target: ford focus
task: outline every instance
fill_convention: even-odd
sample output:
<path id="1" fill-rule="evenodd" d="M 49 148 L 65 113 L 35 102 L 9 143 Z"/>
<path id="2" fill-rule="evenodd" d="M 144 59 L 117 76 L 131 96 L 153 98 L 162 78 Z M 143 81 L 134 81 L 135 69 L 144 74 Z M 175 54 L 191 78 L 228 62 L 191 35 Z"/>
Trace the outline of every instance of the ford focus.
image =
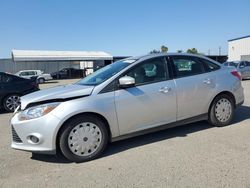
<path id="1" fill-rule="evenodd" d="M 11 121 L 12 135 L 12 148 L 37 153 L 55 154 L 60 151 L 68 160 L 79 162 L 91 160 L 98 157 L 107 147 L 108 143 L 135 136 L 197 121 L 206 120 L 213 126 L 227 126 L 232 120 L 235 109 L 244 102 L 243 89 L 241 83 L 241 76 L 234 67 L 226 67 L 208 58 L 199 55 L 181 54 L 168 54 L 160 53 L 125 59 L 111 64 L 97 71 L 74 84 L 46 89 L 21 97 L 21 105 L 17 108 Z"/>

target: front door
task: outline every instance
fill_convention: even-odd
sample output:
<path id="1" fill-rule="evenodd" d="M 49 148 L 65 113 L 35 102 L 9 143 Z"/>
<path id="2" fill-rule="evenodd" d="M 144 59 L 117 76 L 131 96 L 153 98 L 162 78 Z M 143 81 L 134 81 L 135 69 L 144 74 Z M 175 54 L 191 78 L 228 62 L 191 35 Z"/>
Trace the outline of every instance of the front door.
<path id="1" fill-rule="evenodd" d="M 115 102 L 118 121 L 121 136 L 122 135 L 158 126 L 164 124 L 176 121 L 176 90 L 174 81 L 169 79 L 169 76 L 166 64 L 165 58 L 154 58 L 140 63 L 125 73 L 124 76 L 126 75 L 135 78 L 135 86 L 127 89 L 120 89 L 115 91 Z"/>

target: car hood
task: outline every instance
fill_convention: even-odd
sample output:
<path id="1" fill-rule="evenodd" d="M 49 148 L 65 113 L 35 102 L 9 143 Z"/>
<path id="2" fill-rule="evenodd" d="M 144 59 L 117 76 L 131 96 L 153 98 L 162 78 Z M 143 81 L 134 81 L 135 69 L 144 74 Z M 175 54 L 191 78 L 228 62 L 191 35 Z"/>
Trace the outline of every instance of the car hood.
<path id="1" fill-rule="evenodd" d="M 44 89 L 21 97 L 21 108 L 22 110 L 26 108 L 27 106 L 28 105 L 32 103 L 40 103 L 48 101 L 57 101 L 55 100 L 61 101 L 74 98 L 83 96 L 87 96 L 91 94 L 94 88 L 94 86 L 86 86 L 75 84 L 71 84 L 69 85 L 59 86 L 47 89 Z"/>

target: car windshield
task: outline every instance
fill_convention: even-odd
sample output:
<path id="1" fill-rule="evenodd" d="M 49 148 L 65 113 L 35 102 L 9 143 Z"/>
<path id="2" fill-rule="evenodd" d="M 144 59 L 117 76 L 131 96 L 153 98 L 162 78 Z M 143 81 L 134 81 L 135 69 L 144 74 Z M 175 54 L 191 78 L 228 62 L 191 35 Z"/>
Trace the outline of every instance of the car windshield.
<path id="1" fill-rule="evenodd" d="M 102 68 L 84 78 L 75 84 L 84 85 L 91 85 L 95 86 L 100 84 L 102 83 L 116 74 L 132 63 L 136 61 L 137 60 L 131 59 L 127 60 L 125 60 L 116 62 Z"/>

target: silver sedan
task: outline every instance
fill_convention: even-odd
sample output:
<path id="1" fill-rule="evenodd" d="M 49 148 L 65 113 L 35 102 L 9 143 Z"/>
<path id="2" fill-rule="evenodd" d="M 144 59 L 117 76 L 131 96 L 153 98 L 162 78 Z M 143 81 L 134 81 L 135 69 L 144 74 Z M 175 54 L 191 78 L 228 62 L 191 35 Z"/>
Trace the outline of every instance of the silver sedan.
<path id="1" fill-rule="evenodd" d="M 34 152 L 55 154 L 59 149 L 65 157 L 72 161 L 81 162 L 94 159 L 104 151 L 108 143 L 146 133 L 202 120 L 208 120 L 212 126 L 227 126 L 233 118 L 234 111 L 238 105 L 242 104 L 244 100 L 243 89 L 241 83 L 241 76 L 234 67 L 225 67 L 214 61 L 202 56 L 186 54 L 167 54 L 163 53 L 125 59 L 114 63 L 101 69 L 72 85 L 67 85 L 39 91 L 25 96 L 21 98 L 21 105 L 15 112 L 11 122 L 13 142 L 11 148 Z"/>

